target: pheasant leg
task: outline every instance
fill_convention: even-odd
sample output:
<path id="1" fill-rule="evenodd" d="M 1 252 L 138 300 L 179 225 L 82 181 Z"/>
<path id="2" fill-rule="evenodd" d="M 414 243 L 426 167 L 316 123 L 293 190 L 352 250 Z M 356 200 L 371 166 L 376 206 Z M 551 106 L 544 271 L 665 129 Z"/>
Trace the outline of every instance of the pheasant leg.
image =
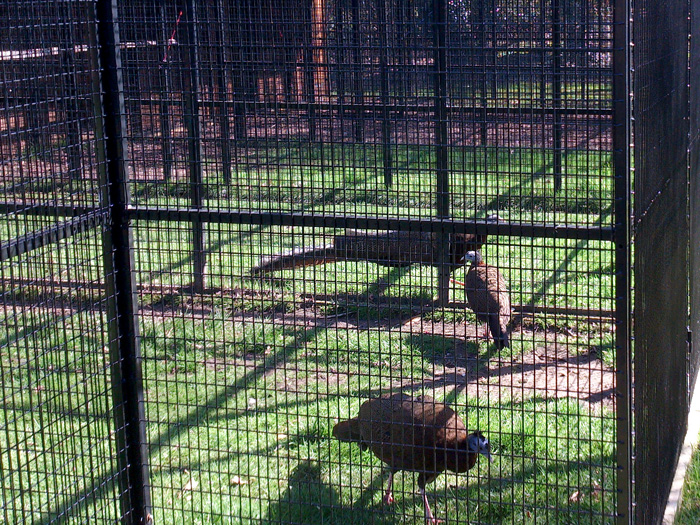
<path id="1" fill-rule="evenodd" d="M 383 498 L 383 504 L 390 505 L 394 503 L 393 492 L 392 487 L 393 489 L 393 475 L 394 475 L 393 471 L 390 471 L 389 476 L 388 485 Z"/>
<path id="2" fill-rule="evenodd" d="M 443 520 L 440 520 L 434 517 L 429 505 L 426 493 L 424 488 L 420 488 L 419 491 L 422 497 L 425 510 L 425 517 L 426 523 L 433 524 L 433 525 L 438 524 L 443 522 Z"/>

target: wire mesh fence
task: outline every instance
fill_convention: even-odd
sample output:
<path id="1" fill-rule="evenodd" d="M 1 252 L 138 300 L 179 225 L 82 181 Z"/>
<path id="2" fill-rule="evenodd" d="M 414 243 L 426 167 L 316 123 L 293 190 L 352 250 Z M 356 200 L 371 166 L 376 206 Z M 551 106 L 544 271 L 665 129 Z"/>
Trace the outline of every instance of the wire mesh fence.
<path id="1" fill-rule="evenodd" d="M 689 320 L 688 284 L 698 269 L 689 270 L 688 252 L 696 254 L 696 243 L 689 244 L 689 188 L 696 192 L 697 171 L 689 172 L 689 162 L 697 153 L 689 154 L 689 136 L 697 136 L 697 130 L 692 131 L 684 123 L 689 113 L 688 45 L 686 36 L 676 34 L 677 30 L 687 31 L 687 8 L 679 8 L 662 20 L 654 16 L 655 8 L 651 5 L 638 17 L 635 29 L 641 47 L 635 50 L 635 110 L 635 199 L 634 203 L 635 257 L 635 406 L 648 408 L 636 410 L 637 424 L 635 474 L 637 497 L 636 517 L 638 521 L 651 520 L 659 523 L 664 515 L 665 499 L 656 497 L 659 485 L 665 488 L 671 484 L 678 454 L 686 432 L 689 401 L 687 380 L 698 362 L 690 346 L 692 330 L 698 311 L 693 307 Z M 664 56 L 662 60 L 657 35 L 665 35 Z M 666 261 L 662 266 L 651 263 L 662 252 Z M 645 474 L 651 469 L 660 474 L 652 482 Z M 664 84 L 655 80 L 663 70 Z M 692 210 L 690 217 L 697 217 L 697 210 Z M 663 148 L 654 147 L 661 142 L 665 143 Z M 697 229 L 691 240 L 697 241 Z M 671 161 L 679 154 L 681 159 Z"/>
<path id="2" fill-rule="evenodd" d="M 612 13 L 608 4 L 448 3 L 360 1 L 307 3 L 171 5 L 157 12 L 164 28 L 142 23 L 141 14 L 122 9 L 125 39 L 162 41 L 160 53 L 137 45 L 125 60 L 126 105 L 132 109 L 129 132 L 135 215 L 145 220 L 135 227 L 147 415 L 154 513 L 175 516 L 234 514 L 242 520 L 298 523 L 422 521 L 425 513 L 412 475 L 395 477 L 393 510 L 381 506 L 381 461 L 333 438 L 335 424 L 355 417 L 363 401 L 396 392 L 433 398 L 451 405 L 470 429 L 479 429 L 492 442 L 494 462 L 481 461 L 464 477 L 442 476 L 427 488 L 433 513 L 462 522 L 610 520 L 616 513 L 614 288 L 612 120 Z M 488 306 L 468 306 L 469 264 L 461 258 L 476 248 L 504 280 L 495 291 L 511 302 L 508 348 L 483 340 Z"/>
<path id="3" fill-rule="evenodd" d="M 1 515 L 7 523 L 81 522 L 420 523 L 430 515 L 458 523 L 603 522 L 631 520 L 630 219 L 628 4 L 624 2 L 381 0 L 238 1 L 16 2 L 0 7 L 0 82 L 3 87 L 0 128 L 2 202 L 0 271 L 3 318 L 0 358 L 4 403 L 0 418 Z M 658 160 L 635 160 L 646 169 Z M 638 124 L 640 138 L 652 124 Z M 686 279 L 681 269 L 670 280 Z"/>
<path id="4" fill-rule="evenodd" d="M 690 72 L 697 69 L 700 57 L 697 39 L 694 39 L 689 49 L 689 58 L 690 62 L 688 70 L 689 100 L 689 124 L 690 130 L 688 138 L 689 142 L 688 174 L 689 184 L 689 234 L 690 240 L 689 259 L 690 269 L 689 286 L 690 290 L 689 303 L 690 316 L 689 333 L 697 333 L 700 329 L 700 289 L 697 284 L 698 280 L 696 276 L 700 268 L 700 242 L 697 225 L 700 224 L 699 187 L 697 183 L 697 174 L 699 170 L 698 141 L 700 137 L 700 110 L 698 92 L 696 88 L 697 82 Z M 698 372 L 699 358 L 697 352 L 691 352 L 690 359 L 690 385 L 695 384 Z M 697 4 L 692 4 L 690 17 L 691 25 L 690 31 L 694 36 L 700 29 Z"/>
<path id="5" fill-rule="evenodd" d="M 0 185 L 3 190 L 0 261 L 0 317 L 0 368 L 3 403 L 0 434 L 1 520 L 6 523 L 90 522 L 110 524 L 123 515 L 118 481 L 122 471 L 116 435 L 122 430 L 114 415 L 120 408 L 112 382 L 119 364 L 110 350 L 115 342 L 107 327 L 114 321 L 114 312 L 106 307 L 115 292 L 105 293 L 112 276 L 102 260 L 106 223 L 103 211 L 105 180 L 98 175 L 105 158 L 96 124 L 101 114 L 99 102 L 99 73 L 93 57 L 96 49 L 93 6 L 86 2 L 37 2 L 30 4 L 11 2 L 1 7 L 3 21 L 0 36 Z"/>

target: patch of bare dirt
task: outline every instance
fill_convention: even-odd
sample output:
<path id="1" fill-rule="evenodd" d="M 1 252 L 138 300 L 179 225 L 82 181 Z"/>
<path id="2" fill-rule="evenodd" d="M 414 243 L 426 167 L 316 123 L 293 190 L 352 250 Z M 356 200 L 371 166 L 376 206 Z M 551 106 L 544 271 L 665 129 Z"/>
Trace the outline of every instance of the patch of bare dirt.
<path id="1" fill-rule="evenodd" d="M 413 346 L 420 349 L 424 341 L 427 346 L 437 346 L 445 350 L 427 349 L 424 354 L 434 362 L 432 375 L 404 380 L 392 371 L 393 380 L 392 387 L 419 390 L 466 391 L 469 395 L 491 400 L 495 403 L 516 402 L 534 398 L 542 399 L 575 398 L 594 409 L 614 407 L 615 371 L 604 363 L 596 346 L 589 346 L 587 334 L 568 329 L 540 329 L 525 325 L 516 326 L 511 336 L 511 340 L 520 342 L 524 350 L 511 356 L 507 351 L 500 353 L 493 349 L 484 355 L 483 345 L 476 345 L 482 340 L 481 327 L 468 322 L 450 323 L 427 321 L 420 315 L 401 320 L 356 321 L 349 315 L 324 317 L 312 308 L 302 308 L 292 313 L 279 313 L 265 317 L 265 322 L 314 330 L 321 328 L 331 328 L 341 330 L 385 330 L 399 333 L 414 340 Z M 268 377 L 275 377 L 277 387 L 286 391 L 305 392 L 308 380 L 331 385 L 347 382 L 348 374 L 307 363 L 312 368 L 299 374 L 285 362 L 271 365 L 262 374 Z M 232 322 L 249 323 L 262 322 L 262 317 L 252 314 L 239 314 L 232 317 Z M 377 369 L 388 376 L 387 363 L 377 362 Z M 300 350 L 296 357 L 305 357 L 304 350 Z M 607 329 L 604 322 L 597 330 Z"/>
<path id="2" fill-rule="evenodd" d="M 495 349 L 486 357 L 469 351 L 467 346 L 482 337 L 473 323 L 427 323 L 417 318 L 403 325 L 400 330 L 414 335 L 421 334 L 432 336 L 439 334 L 454 339 L 454 350 L 445 353 L 442 363 L 437 364 L 433 376 L 424 386 L 439 388 L 466 390 L 470 395 L 502 401 L 520 401 L 535 397 L 542 399 L 574 398 L 593 406 L 613 407 L 614 401 L 615 375 L 614 370 L 603 362 L 597 347 L 589 347 L 585 336 L 574 331 L 538 330 L 531 327 L 517 327 L 511 335 L 511 341 L 523 341 L 524 353 L 502 358 Z M 403 387 L 412 387 L 410 383 L 403 382 Z"/>
<path id="3" fill-rule="evenodd" d="M 326 315 L 329 310 L 327 302 L 300 298 L 291 312 L 232 311 L 230 317 L 232 323 L 245 324 L 262 323 L 299 328 L 302 332 L 300 344 L 284 351 L 294 353 L 296 365 L 276 357 L 278 347 L 244 357 L 220 356 L 203 365 L 212 368 L 234 365 L 243 367 L 248 375 L 270 377 L 280 391 L 306 392 L 310 381 L 330 387 L 349 381 L 350 373 L 333 369 L 316 361 L 314 348 L 320 343 L 317 339 L 307 350 L 303 334 L 321 329 L 385 332 L 397 333 L 433 364 L 431 373 L 423 377 L 403 379 L 397 371 L 385 369 L 386 363 L 376 363 L 380 373 L 395 378 L 390 387 L 420 390 L 463 391 L 494 403 L 515 402 L 532 398 L 549 399 L 568 397 L 577 399 L 593 408 L 614 407 L 615 371 L 601 360 L 600 351 L 589 339 L 590 332 L 600 334 L 613 328 L 610 320 L 594 321 L 583 319 L 578 327 L 536 327 L 526 322 L 516 322 L 510 339 L 519 343 L 523 353 L 498 352 L 492 348 L 487 352 L 483 344 L 479 345 L 482 327 L 470 322 L 442 322 L 430 320 L 425 305 L 411 305 L 384 318 L 363 318 L 352 312 Z M 140 309 L 140 315 L 154 320 L 183 316 L 195 320 L 205 320 L 223 306 L 192 299 L 191 295 L 178 293 L 168 288 L 158 287 L 140 291 L 156 292 L 160 299 Z M 22 301 L 3 305 L 2 309 L 8 319 L 20 319 L 25 311 L 44 311 L 52 316 L 68 317 L 77 311 L 75 299 L 62 301 L 60 296 L 51 301 L 31 302 Z M 225 295 L 232 300 L 243 299 L 253 302 L 261 297 L 246 290 L 212 291 L 213 295 Z M 271 293 L 269 299 L 279 299 Z M 301 361 L 305 369 L 298 368 Z"/>

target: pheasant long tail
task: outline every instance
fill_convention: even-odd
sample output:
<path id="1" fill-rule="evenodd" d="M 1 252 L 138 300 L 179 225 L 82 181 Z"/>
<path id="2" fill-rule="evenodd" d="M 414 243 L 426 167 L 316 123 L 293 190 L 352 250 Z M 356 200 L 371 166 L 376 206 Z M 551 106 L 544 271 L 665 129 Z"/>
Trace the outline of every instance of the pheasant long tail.
<path id="1" fill-rule="evenodd" d="M 491 313 L 488 319 L 488 323 L 489 329 L 496 345 L 499 350 L 506 347 L 509 347 L 509 339 L 508 334 L 506 329 L 502 328 L 500 322 L 498 313 Z"/>
<path id="2" fill-rule="evenodd" d="M 259 264 L 250 270 L 250 276 L 259 276 L 270 272 L 283 270 L 306 266 L 317 265 L 322 264 L 336 260 L 335 251 L 332 244 L 322 247 L 316 247 L 299 249 L 286 253 L 269 257 L 265 259 Z"/>
<path id="3" fill-rule="evenodd" d="M 361 437 L 359 421 L 355 418 L 349 420 L 338 422 L 333 428 L 333 436 L 340 441 L 349 442 L 361 442 Z"/>

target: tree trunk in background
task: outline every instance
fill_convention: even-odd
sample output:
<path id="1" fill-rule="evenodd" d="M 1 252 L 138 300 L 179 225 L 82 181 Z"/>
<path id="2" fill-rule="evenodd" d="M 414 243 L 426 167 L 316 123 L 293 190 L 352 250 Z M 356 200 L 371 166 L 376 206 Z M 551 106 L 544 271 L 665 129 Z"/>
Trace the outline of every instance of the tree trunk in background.
<path id="1" fill-rule="evenodd" d="M 325 0 L 312 0 L 312 56 L 313 66 L 312 73 L 313 75 L 315 102 L 328 103 L 330 92 L 328 72 L 328 65 L 326 55 L 326 32 L 325 9 Z"/>

